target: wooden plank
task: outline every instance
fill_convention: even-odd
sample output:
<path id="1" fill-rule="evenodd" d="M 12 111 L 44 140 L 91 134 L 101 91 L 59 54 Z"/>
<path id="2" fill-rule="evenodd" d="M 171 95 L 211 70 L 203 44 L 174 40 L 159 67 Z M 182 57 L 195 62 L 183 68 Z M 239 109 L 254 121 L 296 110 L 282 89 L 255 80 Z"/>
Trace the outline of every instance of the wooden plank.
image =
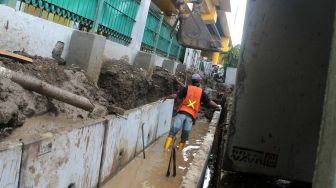
<path id="1" fill-rule="evenodd" d="M 0 56 L 12 59 L 23 62 L 29 63 L 33 63 L 33 59 L 17 54 L 9 52 L 4 50 L 0 50 Z"/>

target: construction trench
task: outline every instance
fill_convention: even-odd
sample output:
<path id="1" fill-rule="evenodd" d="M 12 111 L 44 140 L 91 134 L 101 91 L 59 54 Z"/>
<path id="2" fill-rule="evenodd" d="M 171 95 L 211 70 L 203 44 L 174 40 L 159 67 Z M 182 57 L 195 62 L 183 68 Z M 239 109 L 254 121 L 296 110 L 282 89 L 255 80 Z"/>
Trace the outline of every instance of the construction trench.
<path id="1" fill-rule="evenodd" d="M 85 71 L 75 65 L 65 66 L 53 59 L 32 56 L 33 63 L 23 63 L 7 58 L 0 58 L 1 66 L 9 70 L 41 80 L 77 95 L 85 97 L 96 104 L 106 107 L 106 112 L 92 113 L 31 91 L 6 78 L 0 80 L 0 118 L 1 134 L 0 153 L 2 173 L 0 187 L 12 186 L 17 187 L 158 187 L 201 187 L 205 186 L 237 188 L 246 186 L 259 188 L 264 187 L 309 187 L 309 185 L 261 176 L 254 176 L 222 170 L 223 160 L 224 150 L 232 106 L 232 89 L 209 78 L 204 79 L 204 86 L 210 97 L 223 107 L 221 113 L 215 113 L 202 109 L 199 119 L 193 129 L 190 140 L 182 152 L 177 152 L 177 176 L 166 177 L 167 168 L 171 151 L 163 152 L 163 143 L 172 122 L 174 102 L 171 100 L 163 101 L 159 99 L 176 92 L 186 83 L 190 83 L 191 72 L 183 73 L 179 72 L 174 76 L 165 69 L 157 67 L 153 70 L 152 79 L 148 79 L 146 71 L 131 65 L 123 60 L 107 60 L 103 64 L 97 86 L 85 75 Z M 18 53 L 28 57 L 26 53 Z"/>
<path id="2" fill-rule="evenodd" d="M 0 4 L 0 54 L 4 48 L 11 58 L 0 57 L 0 187 L 182 187 L 269 188 L 336 188 L 336 147 L 336 112 L 336 43 L 335 0 L 327 0 L 320 2 L 309 0 L 283 1 L 277 0 L 248 0 L 243 37 L 235 87 L 231 88 L 204 75 L 202 85 L 211 98 L 223 107 L 220 113 L 201 109 L 200 117 L 191 133 L 191 138 L 185 150 L 177 153 L 176 177 L 172 171 L 168 178 L 166 174 L 172 150 L 163 152 L 163 143 L 171 125 L 178 105 L 172 100 L 160 100 L 165 96 L 175 93 L 190 82 L 190 76 L 198 70 L 177 71 L 177 63 L 168 60 L 155 54 L 141 51 L 142 37 L 137 37 L 144 29 L 146 19 L 134 24 L 131 44 L 127 46 L 114 42 L 92 32 L 84 32 L 32 16 Z M 66 55 L 59 53 L 60 57 L 52 59 L 54 45 L 63 42 Z M 142 0 L 140 10 L 149 9 L 151 0 Z M 13 60 L 22 54 L 26 60 Z M 141 12 L 140 17 L 147 18 Z"/>
<path id="3" fill-rule="evenodd" d="M 183 151 L 177 153 L 177 176 L 168 178 L 165 176 L 171 151 L 163 152 L 163 142 L 173 120 L 174 100 L 163 101 L 159 99 L 176 92 L 182 87 L 180 83 L 187 83 L 191 80 L 185 80 L 186 75 L 190 77 L 191 72 L 179 73 L 175 76 L 161 68 L 156 68 L 153 73 L 152 80 L 148 80 L 143 70 L 130 65 L 122 61 L 108 61 L 104 63 L 98 83 L 99 89 L 89 80 L 81 69 L 75 66 L 67 67 L 54 60 L 35 56 L 32 63 L 24 63 L 8 58 L 0 58 L 2 71 L 12 72 L 13 76 L 9 78 L 1 78 L 0 83 L 1 104 L 0 109 L 1 140 L 0 145 L 1 187 L 12 186 L 16 185 L 20 187 L 92 187 L 96 186 L 105 187 L 135 187 L 152 185 L 156 187 L 163 183 L 170 187 L 179 187 L 182 183 L 190 185 L 195 177 L 184 178 L 194 162 L 194 157 L 199 157 L 198 163 L 202 168 L 201 173 L 196 169 L 198 179 L 204 176 L 203 170 L 206 166 L 215 128 L 218 122 L 218 117 L 212 118 L 214 111 L 201 109 L 200 117 L 193 129 L 190 140 Z M 87 98 L 97 106 L 106 107 L 106 111 L 90 112 L 26 89 L 14 77 L 23 75 L 29 77 L 25 79 L 36 79 Z M 213 89 L 208 88 L 210 96 L 218 102 L 227 96 L 228 89 L 205 79 L 204 86 L 217 87 Z M 127 180 L 130 176 L 136 179 L 129 185 Z M 147 158 L 143 160 L 143 148 L 147 148 L 144 152 Z M 215 112 L 215 116 L 219 116 L 219 112 Z M 26 57 L 30 55 L 20 53 Z M 221 91 L 217 92 L 218 87 Z"/>
<path id="4" fill-rule="evenodd" d="M 89 80 L 81 69 L 75 66 L 67 67 L 59 64 L 56 60 L 32 56 L 33 64 L 19 62 L 8 58 L 0 58 L 1 66 L 13 71 L 26 74 L 87 98 L 107 107 L 107 114 L 94 114 L 51 98 L 40 95 L 23 88 L 9 79 L 0 79 L 0 94 L 2 102 L 0 113 L 1 117 L 1 134 L 0 153 L 2 173 L 0 187 L 97 187 L 111 188 L 118 187 L 220 187 L 238 188 L 243 186 L 266 187 L 291 187 L 293 183 L 275 178 L 255 177 L 233 172 L 223 172 L 221 167 L 224 160 L 216 156 L 223 156 L 223 148 L 227 139 L 226 135 L 232 108 L 232 89 L 210 79 L 204 79 L 204 87 L 211 98 L 222 106 L 222 112 L 217 112 L 201 109 L 200 116 L 192 130 L 189 141 L 182 152 L 177 152 L 176 159 L 176 176 L 172 176 L 173 166 L 170 176 L 166 176 L 171 150 L 163 151 L 164 140 L 173 121 L 174 105 L 174 100 L 161 101 L 160 98 L 175 92 L 181 87 L 181 83 L 190 83 L 186 79 L 192 72 L 178 73 L 174 76 L 162 68 L 155 68 L 150 82 L 146 77 L 143 70 L 130 65 L 123 61 L 106 61 L 103 66 L 98 84 L 100 90 Z M 294 187 L 308 187 L 304 184 L 299 184 Z"/>

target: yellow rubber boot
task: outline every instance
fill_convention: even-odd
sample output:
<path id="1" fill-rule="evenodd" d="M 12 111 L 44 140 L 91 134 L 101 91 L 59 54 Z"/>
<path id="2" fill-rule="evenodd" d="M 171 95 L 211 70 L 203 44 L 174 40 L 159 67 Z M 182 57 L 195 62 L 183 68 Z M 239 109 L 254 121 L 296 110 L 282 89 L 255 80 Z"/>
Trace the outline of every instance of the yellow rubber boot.
<path id="1" fill-rule="evenodd" d="M 185 142 L 180 142 L 178 147 L 178 151 L 182 151 L 185 145 Z"/>
<path id="2" fill-rule="evenodd" d="M 168 150 L 168 149 L 172 142 L 173 141 L 173 137 L 172 136 L 168 136 L 166 139 L 164 146 L 164 149 L 167 150 Z"/>

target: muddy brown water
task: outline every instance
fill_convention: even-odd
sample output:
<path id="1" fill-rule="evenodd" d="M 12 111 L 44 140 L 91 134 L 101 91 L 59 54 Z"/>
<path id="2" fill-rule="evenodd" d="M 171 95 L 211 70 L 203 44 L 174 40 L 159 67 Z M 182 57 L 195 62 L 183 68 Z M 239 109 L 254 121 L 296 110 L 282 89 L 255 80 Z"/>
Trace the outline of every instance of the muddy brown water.
<path id="1" fill-rule="evenodd" d="M 189 140 L 182 152 L 177 152 L 177 173 L 176 177 L 166 177 L 166 175 L 170 154 L 170 150 L 165 152 L 163 150 L 163 146 L 165 141 L 166 135 L 157 140 L 156 142 L 146 149 L 146 159 L 144 159 L 142 153 L 140 154 L 126 166 L 115 176 L 102 187 L 105 188 L 172 188 L 179 187 L 182 181 L 183 176 L 187 173 L 188 169 L 192 163 L 192 161 L 198 150 L 203 141 L 204 137 L 208 130 L 209 123 L 202 121 L 193 126 L 190 136 Z M 181 136 L 178 135 L 176 144 Z M 172 173 L 172 165 L 171 167 L 171 175 Z"/>

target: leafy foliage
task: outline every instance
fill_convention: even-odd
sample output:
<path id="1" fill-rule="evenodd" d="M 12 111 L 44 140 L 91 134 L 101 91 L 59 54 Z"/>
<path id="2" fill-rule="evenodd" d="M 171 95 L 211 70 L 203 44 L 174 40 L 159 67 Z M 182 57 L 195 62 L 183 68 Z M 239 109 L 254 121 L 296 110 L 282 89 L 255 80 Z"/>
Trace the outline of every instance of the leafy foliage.
<path id="1" fill-rule="evenodd" d="M 237 45 L 232 48 L 226 53 L 225 53 L 223 57 L 223 61 L 222 61 L 225 65 L 225 67 L 232 67 L 237 68 L 238 63 L 240 56 L 240 45 Z"/>

